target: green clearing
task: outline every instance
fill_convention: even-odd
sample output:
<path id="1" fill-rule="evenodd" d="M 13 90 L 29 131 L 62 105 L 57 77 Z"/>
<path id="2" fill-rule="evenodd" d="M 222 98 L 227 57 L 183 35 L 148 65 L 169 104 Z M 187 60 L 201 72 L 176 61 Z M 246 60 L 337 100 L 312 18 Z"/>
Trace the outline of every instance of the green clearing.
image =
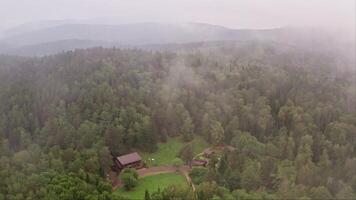
<path id="1" fill-rule="evenodd" d="M 194 152 L 195 155 L 201 153 L 204 149 L 209 147 L 210 146 L 203 138 L 199 136 L 195 136 L 195 138 L 192 142 L 192 144 Z"/>
<path id="2" fill-rule="evenodd" d="M 172 165 L 173 161 L 177 156 L 182 147 L 186 144 L 189 144 L 183 142 L 180 137 L 176 137 L 174 138 L 169 138 L 166 143 L 159 143 L 158 145 L 158 149 L 156 152 L 149 154 L 145 153 L 141 154 L 146 161 L 148 165 L 149 166 L 153 166 Z M 195 138 L 190 142 L 193 146 L 194 154 L 202 153 L 201 152 L 210 145 L 201 137 L 197 136 L 195 136 Z M 155 160 L 150 160 L 153 159 Z"/>
<path id="3" fill-rule="evenodd" d="M 125 198 L 126 199 L 142 199 L 144 198 L 145 190 L 147 189 L 150 193 L 151 194 L 156 191 L 160 188 L 161 189 L 165 188 L 170 185 L 178 185 L 187 186 L 187 182 L 183 176 L 177 173 L 166 173 L 164 174 L 160 174 L 148 176 L 139 179 L 138 185 L 132 190 L 130 191 L 125 191 L 123 187 L 115 191 L 115 193 Z"/>

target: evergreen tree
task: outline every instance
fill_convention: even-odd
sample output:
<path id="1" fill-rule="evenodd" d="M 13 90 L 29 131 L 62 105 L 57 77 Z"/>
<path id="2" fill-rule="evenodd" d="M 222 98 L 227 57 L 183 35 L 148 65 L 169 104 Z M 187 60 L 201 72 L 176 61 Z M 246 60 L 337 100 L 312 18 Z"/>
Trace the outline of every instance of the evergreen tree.
<path id="1" fill-rule="evenodd" d="M 183 124 L 181 128 L 181 132 L 183 136 L 183 140 L 186 142 L 191 141 L 193 139 L 193 135 L 194 127 L 191 117 L 187 113 L 185 120 L 184 118 Z"/>
<path id="2" fill-rule="evenodd" d="M 191 144 L 189 144 L 185 145 L 180 151 L 180 154 L 179 154 L 181 158 L 184 162 L 190 166 L 194 155 L 193 154 L 193 150 Z"/>
<path id="3" fill-rule="evenodd" d="M 149 193 L 147 189 L 145 191 L 145 195 L 144 200 L 151 200 L 150 194 Z"/>

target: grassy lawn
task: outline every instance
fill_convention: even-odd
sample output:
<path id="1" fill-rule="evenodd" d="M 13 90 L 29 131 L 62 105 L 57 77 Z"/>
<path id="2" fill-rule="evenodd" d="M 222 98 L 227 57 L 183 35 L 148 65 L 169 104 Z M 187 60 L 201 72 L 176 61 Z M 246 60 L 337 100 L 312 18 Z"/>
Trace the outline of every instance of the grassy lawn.
<path id="1" fill-rule="evenodd" d="M 143 177 L 144 178 L 139 179 L 138 185 L 132 190 L 130 191 L 125 191 L 124 188 L 121 188 L 116 191 L 115 192 L 121 196 L 128 199 L 143 199 L 144 197 L 145 191 L 146 189 L 151 193 L 158 190 L 158 188 L 162 189 L 170 185 L 181 185 L 186 186 L 187 184 L 185 178 L 181 175 L 177 173 L 168 173 L 164 174 L 161 174 Z"/>
<path id="2" fill-rule="evenodd" d="M 204 149 L 209 147 L 210 146 L 203 138 L 199 136 L 195 136 L 194 140 L 192 141 L 193 151 L 194 149 L 194 154 L 196 154 L 201 153 Z"/>
<path id="3" fill-rule="evenodd" d="M 149 154 L 145 153 L 141 154 L 147 162 L 149 158 L 154 159 L 154 161 L 150 162 L 152 163 L 148 162 L 150 167 L 151 166 L 171 165 L 174 163 L 172 161 L 176 158 L 179 153 L 179 152 L 184 145 L 189 144 L 183 142 L 180 137 L 177 137 L 173 138 L 169 138 L 166 143 L 159 143 L 158 145 L 158 149 L 156 152 Z M 194 140 L 190 142 L 193 146 L 194 154 L 197 154 L 201 152 L 206 148 L 209 146 L 205 140 L 201 137 L 197 136 L 195 136 Z"/>

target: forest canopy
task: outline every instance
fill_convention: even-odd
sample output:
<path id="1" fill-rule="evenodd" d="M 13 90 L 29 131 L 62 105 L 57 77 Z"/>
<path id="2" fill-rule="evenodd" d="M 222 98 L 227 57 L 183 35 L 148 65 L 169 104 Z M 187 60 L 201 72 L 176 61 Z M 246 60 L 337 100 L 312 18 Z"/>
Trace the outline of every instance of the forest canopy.
<path id="1" fill-rule="evenodd" d="M 352 64 L 343 61 L 338 54 L 309 51 L 286 47 L 280 48 L 280 44 L 248 42 L 240 45 L 223 45 L 219 47 L 176 52 L 93 48 L 86 50 L 77 50 L 39 58 L 0 56 L 0 200 L 45 199 L 121 199 L 112 193 L 112 188 L 105 178 L 112 165 L 112 156 L 128 153 L 134 148 L 147 153 L 157 151 L 157 143 L 164 141 L 169 137 L 181 136 L 186 142 L 199 135 L 212 145 L 229 144 L 237 149 L 232 154 L 226 155 L 218 168 L 213 170 L 193 172 L 199 176 L 193 180 L 197 182 L 204 180 L 197 188 L 197 198 L 207 199 L 227 193 L 229 198 L 280 198 L 285 199 L 300 198 L 323 199 L 328 198 L 349 199 L 356 198 L 356 95 L 355 72 Z M 168 190 L 153 194 L 158 199 L 166 195 L 185 195 L 186 191 Z M 217 188 L 208 192 L 207 188 Z"/>

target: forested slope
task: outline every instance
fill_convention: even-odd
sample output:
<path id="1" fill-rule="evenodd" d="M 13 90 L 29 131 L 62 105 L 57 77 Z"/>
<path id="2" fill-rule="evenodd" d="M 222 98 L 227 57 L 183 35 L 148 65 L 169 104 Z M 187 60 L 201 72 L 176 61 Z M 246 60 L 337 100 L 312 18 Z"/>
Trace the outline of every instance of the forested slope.
<path id="1" fill-rule="evenodd" d="M 355 198 L 356 178 L 356 122 L 355 73 L 348 63 L 344 63 L 340 57 L 315 52 L 301 51 L 291 48 L 277 48 L 273 45 L 265 44 L 247 43 L 237 47 L 231 46 L 205 51 L 199 50 L 187 53 L 154 52 L 138 50 L 101 49 L 79 50 L 41 58 L 0 56 L 0 199 L 115 199 L 105 178 L 111 166 L 111 153 L 115 155 L 126 153 L 134 149 L 151 152 L 156 151 L 158 141 L 165 141 L 167 137 L 181 135 L 187 141 L 200 134 L 211 144 L 228 143 L 238 148 L 233 154 L 226 157 L 226 165 L 210 170 L 203 180 L 212 181 L 232 192 L 231 197 L 245 195 L 243 188 L 251 195 L 270 194 L 275 198 L 334 198 L 345 199 Z"/>

